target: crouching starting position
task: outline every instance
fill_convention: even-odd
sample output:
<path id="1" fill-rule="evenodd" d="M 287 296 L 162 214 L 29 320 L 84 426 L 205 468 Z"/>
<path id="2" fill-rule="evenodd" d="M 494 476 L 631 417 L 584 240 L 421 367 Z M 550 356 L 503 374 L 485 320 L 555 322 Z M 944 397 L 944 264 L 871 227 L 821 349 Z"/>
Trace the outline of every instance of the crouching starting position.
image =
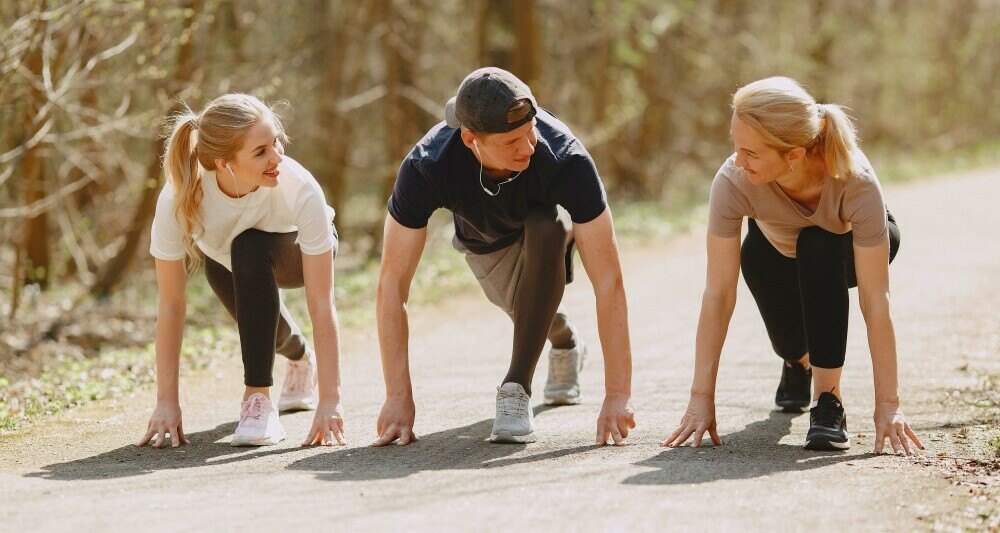
<path id="1" fill-rule="evenodd" d="M 547 338 L 551 343 L 548 378 L 544 392 L 546 404 L 574 404 L 582 401 L 578 377 L 588 350 L 560 304 L 566 284 L 572 280 L 572 252 L 575 243 L 595 291 L 600 336 L 605 362 L 605 398 L 597 426 L 596 443 L 622 442 L 636 423 L 630 406 L 631 364 L 626 301 L 614 231 L 605 191 L 591 156 L 563 122 L 538 106 L 529 88 L 511 73 L 497 68 L 483 68 L 469 74 L 445 108 L 445 121 L 435 125 L 402 161 L 388 206 L 377 300 L 377 320 L 387 397 L 377 422 L 378 444 L 407 444 L 417 438 L 413 431 L 415 412 L 408 366 L 408 324 L 406 306 L 409 287 L 425 243 L 428 218 L 439 207 L 453 212 L 455 232 L 453 247 L 462 252 L 489 300 L 507 313 L 514 323 L 510 368 L 496 391 L 496 416 L 489 440 L 493 442 L 534 442 L 534 421 L 530 401 L 532 376 Z"/>

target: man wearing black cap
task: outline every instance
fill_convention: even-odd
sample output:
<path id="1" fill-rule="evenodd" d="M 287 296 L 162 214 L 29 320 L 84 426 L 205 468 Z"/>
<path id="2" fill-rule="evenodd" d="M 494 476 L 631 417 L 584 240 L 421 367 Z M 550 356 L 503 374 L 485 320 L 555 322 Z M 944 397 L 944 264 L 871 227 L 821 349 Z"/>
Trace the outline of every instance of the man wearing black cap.
<path id="1" fill-rule="evenodd" d="M 496 415 L 490 442 L 534 442 L 534 425 L 530 397 L 531 378 L 547 338 L 551 342 L 549 374 L 544 393 L 546 404 L 573 404 L 581 401 L 578 377 L 587 349 L 560 305 L 566 283 L 572 281 L 572 251 L 575 243 L 594 288 L 605 364 L 605 398 L 597 426 L 596 443 L 622 442 L 636 422 L 630 405 L 631 361 L 625 294 L 611 216 L 603 185 L 590 155 L 566 125 L 538 105 L 528 87 L 508 71 L 486 67 L 469 74 L 445 108 L 446 121 L 434 126 L 402 161 L 388 208 L 377 300 L 377 320 L 387 397 L 377 422 L 377 445 L 409 443 L 417 438 L 413 430 L 415 412 L 408 367 L 408 324 L 405 306 L 409 286 L 425 245 L 427 220 L 438 207 L 452 210 L 455 228 L 454 247 L 463 253 L 489 300 L 507 312 L 515 326 L 510 369 L 497 391 Z"/>

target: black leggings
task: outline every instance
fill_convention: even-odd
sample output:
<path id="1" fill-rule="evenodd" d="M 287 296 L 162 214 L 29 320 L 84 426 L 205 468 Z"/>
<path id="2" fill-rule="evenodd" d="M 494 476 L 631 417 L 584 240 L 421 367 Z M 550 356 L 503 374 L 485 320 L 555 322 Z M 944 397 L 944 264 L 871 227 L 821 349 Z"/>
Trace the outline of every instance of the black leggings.
<path id="1" fill-rule="evenodd" d="M 273 383 L 272 372 L 275 352 L 292 360 L 300 359 L 306 351 L 306 340 L 281 300 L 279 289 L 304 287 L 301 249 L 296 242 L 297 233 L 272 233 L 249 228 L 233 240 L 231 252 L 233 271 L 205 256 L 205 273 L 210 286 L 238 325 L 246 385 L 252 387 L 270 387 Z M 337 250 L 337 234 L 334 229 L 334 257 Z"/>
<path id="2" fill-rule="evenodd" d="M 848 289 L 856 286 L 852 233 L 835 234 L 814 226 L 802 229 L 797 240 L 795 259 L 784 256 L 767 240 L 754 219 L 748 219 L 748 233 L 741 248 L 741 268 L 745 280 L 757 304 L 775 352 L 784 360 L 798 360 L 808 352 L 811 366 L 833 369 L 842 367 L 845 360 L 849 310 Z M 891 262 L 898 251 L 900 240 L 899 230 L 893 215 L 888 213 L 888 228 Z"/>

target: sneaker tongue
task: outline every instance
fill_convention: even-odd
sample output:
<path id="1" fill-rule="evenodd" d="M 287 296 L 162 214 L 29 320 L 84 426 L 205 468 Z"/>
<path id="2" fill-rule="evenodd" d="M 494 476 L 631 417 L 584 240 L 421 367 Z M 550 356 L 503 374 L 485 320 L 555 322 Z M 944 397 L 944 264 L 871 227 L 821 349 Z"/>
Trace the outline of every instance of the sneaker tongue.
<path id="1" fill-rule="evenodd" d="M 824 392 L 820 394 L 819 403 L 830 403 L 837 406 L 840 406 L 840 402 L 835 395 L 829 392 Z"/>
<path id="2" fill-rule="evenodd" d="M 523 389 L 520 384 L 513 382 L 503 383 L 499 389 L 499 391 L 507 395 L 516 395 L 520 392 L 523 393 Z"/>

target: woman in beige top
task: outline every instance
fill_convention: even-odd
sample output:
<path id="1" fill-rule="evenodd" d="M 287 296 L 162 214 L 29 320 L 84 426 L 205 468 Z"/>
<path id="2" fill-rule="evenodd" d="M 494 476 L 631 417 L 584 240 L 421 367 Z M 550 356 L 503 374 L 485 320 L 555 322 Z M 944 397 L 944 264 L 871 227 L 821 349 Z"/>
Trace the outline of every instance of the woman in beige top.
<path id="1" fill-rule="evenodd" d="M 911 444 L 923 447 L 902 414 L 898 392 L 895 338 L 889 303 L 889 265 L 899 247 L 899 230 L 892 216 L 887 212 L 879 183 L 867 159 L 857 146 L 855 126 L 838 105 L 817 103 L 795 80 L 776 76 L 755 82 L 738 90 L 734 96 L 731 134 L 736 150 L 717 173 L 712 186 L 708 237 L 708 273 L 697 333 L 695 372 L 689 405 L 680 423 L 663 445 L 680 446 L 690 438 L 697 447 L 707 430 L 714 444 L 723 444 L 717 435 L 714 395 L 719 358 L 736 300 L 737 279 L 741 270 L 758 306 L 775 352 L 785 361 L 775 403 L 786 410 L 801 410 L 812 403 L 806 449 L 847 449 L 850 445 L 840 391 L 840 378 L 846 350 L 849 288 L 857 285 L 873 361 L 875 388 L 875 452 L 880 453 L 887 437 L 895 453 L 911 453 Z M 743 217 L 749 218 L 747 236 L 741 245 L 739 238 Z"/>

